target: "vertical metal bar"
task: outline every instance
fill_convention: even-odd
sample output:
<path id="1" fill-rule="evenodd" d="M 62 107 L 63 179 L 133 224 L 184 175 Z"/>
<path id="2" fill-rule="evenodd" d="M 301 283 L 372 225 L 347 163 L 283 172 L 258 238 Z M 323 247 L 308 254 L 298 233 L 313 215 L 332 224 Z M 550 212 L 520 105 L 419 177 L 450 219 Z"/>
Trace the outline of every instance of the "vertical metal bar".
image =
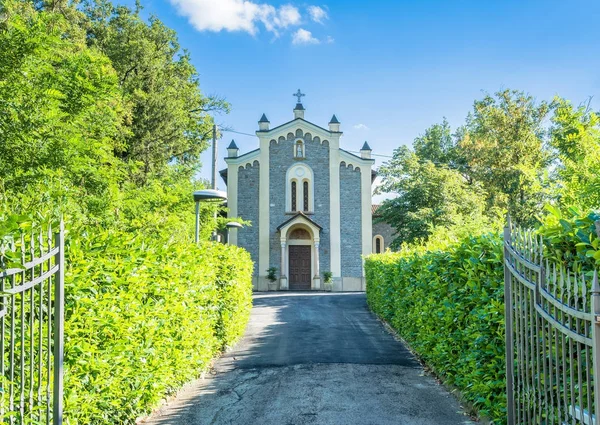
<path id="1" fill-rule="evenodd" d="M 578 401 L 577 406 L 579 406 L 583 420 L 584 411 L 583 382 L 582 365 L 581 342 L 576 342 L 577 359 L 575 363 L 577 364 L 578 395 Z M 580 297 L 579 295 L 581 291 L 580 284 L 576 274 L 574 276 L 574 301 L 573 308 L 578 309 L 580 308 Z M 581 334 L 581 318 L 575 318 L 575 330 L 579 336 Z"/>
<path id="2" fill-rule="evenodd" d="M 46 398 L 45 402 L 46 408 L 46 424 L 50 424 L 52 415 L 51 407 L 52 399 L 51 389 L 52 365 L 52 352 L 53 348 L 52 341 L 52 314 L 53 310 L 52 305 L 52 282 L 53 278 L 52 277 L 47 280 L 48 284 L 46 306 L 47 313 L 46 318 L 46 336 L 45 334 L 47 348 L 46 359 L 45 358 L 46 364 L 45 366 L 46 370 L 46 383 L 45 387 L 46 393 Z M 54 258 L 55 264 L 58 264 L 56 257 Z"/>
<path id="3" fill-rule="evenodd" d="M 598 280 L 598 275 L 597 271 L 594 271 L 591 296 L 592 318 L 592 338 L 593 344 L 592 348 L 593 364 L 593 374 L 594 408 L 593 410 L 595 419 L 594 421 L 594 425 L 600 425 L 600 343 L 600 286 Z"/>
<path id="4" fill-rule="evenodd" d="M 542 349 L 541 355 L 542 365 L 542 372 L 544 377 L 543 388 L 544 398 L 543 396 L 544 409 L 547 420 L 550 420 L 551 414 L 549 407 L 548 392 L 548 388 L 549 368 L 547 362 L 547 346 L 548 340 L 546 335 L 546 331 L 547 327 L 544 318 L 538 315 L 538 322 L 540 326 L 541 339 Z"/>
<path id="5" fill-rule="evenodd" d="M 34 369 L 35 365 L 34 354 L 34 318 L 35 320 L 34 309 L 35 285 L 29 289 L 29 356 L 28 360 L 29 366 L 29 416 L 33 421 L 34 403 Z M 32 261 L 35 257 L 35 244 L 34 246 L 35 237 L 32 231 L 31 253 Z M 31 267 L 31 276 L 32 282 L 35 277 L 35 267 Z"/>
<path id="6" fill-rule="evenodd" d="M 541 381 L 542 377 L 541 370 L 541 363 L 543 359 L 541 359 L 540 334 L 540 318 L 535 307 L 541 305 L 540 287 L 541 287 L 544 274 L 543 264 L 539 263 L 540 258 L 536 257 L 536 262 L 541 268 L 535 288 L 535 294 L 534 301 L 535 305 L 532 310 L 532 325 L 534 329 L 534 335 L 533 342 L 535 349 L 535 359 L 534 357 L 536 372 L 536 382 L 537 404 L 538 417 L 541 422 L 543 415 L 543 408 L 544 404 L 542 398 L 544 394 L 542 389 L 543 385 Z"/>
<path id="7" fill-rule="evenodd" d="M 0 330 L 1 334 L 0 341 L 0 354 L 2 357 L 0 363 L 0 375 L 1 379 L 0 383 L 2 387 L 3 391 L 0 392 L 0 421 L 4 421 L 5 409 L 5 399 L 6 395 L 5 391 L 6 385 L 6 374 L 4 357 L 5 351 L 5 321 L 6 315 L 3 315 L 0 319 Z M 5 301 L 6 300 L 5 289 L 5 278 L 0 277 L 0 309 L 6 311 L 8 307 Z"/>
<path id="8" fill-rule="evenodd" d="M 55 286 L 54 303 L 54 371 L 53 394 L 53 425 L 62 425 L 63 405 L 63 363 L 64 349 L 63 345 L 64 341 L 64 223 L 61 221 L 59 232 L 56 237 L 56 244 L 58 247 L 57 261 L 58 267 L 57 277 Z"/>
<path id="9" fill-rule="evenodd" d="M 513 379 L 514 375 L 513 325 L 512 278 L 511 273 L 507 266 L 509 259 L 509 254 L 505 245 L 504 248 L 504 287 L 505 317 L 505 334 L 506 356 L 506 375 L 507 397 L 507 425 L 515 425 L 514 387 Z M 510 224 L 510 216 L 507 225 L 504 229 L 504 244 L 511 243 Z"/>
<path id="10" fill-rule="evenodd" d="M 20 299 L 20 345 L 19 370 L 20 374 L 19 378 L 20 380 L 19 384 L 20 390 L 19 404 L 20 420 L 22 423 L 24 420 L 25 396 L 25 291 L 19 291 Z M 26 272 L 23 268 L 21 275 L 21 280 L 20 285 L 23 285 L 26 281 Z M 25 263 L 25 255 L 23 258 L 23 263 Z"/>
<path id="11" fill-rule="evenodd" d="M 212 189 L 216 189 L 217 185 L 217 156 L 218 154 L 216 124 L 213 124 L 213 128 L 212 135 L 213 139 L 212 154 L 212 178 L 211 185 Z"/>
<path id="12" fill-rule="evenodd" d="M 545 390 L 546 386 L 546 375 L 542 375 L 542 367 L 544 360 L 542 353 L 542 343 L 543 339 L 542 330 L 542 320 L 536 309 L 534 309 L 535 342 L 536 352 L 535 363 L 536 361 L 537 376 L 536 380 L 537 384 L 538 402 L 538 416 L 541 421 L 544 416 L 544 409 L 545 405 L 544 400 L 546 396 Z M 536 254 L 535 263 L 540 266 L 540 272 L 538 276 L 538 281 L 535 287 L 535 305 L 541 307 L 542 302 L 540 292 L 545 280 L 544 265 L 542 260 L 541 241 L 536 236 L 535 241 Z M 542 376 L 544 380 L 542 383 Z"/>
<path id="13" fill-rule="evenodd" d="M 14 351 L 15 347 L 15 313 L 16 305 L 15 296 L 13 293 L 11 296 L 11 313 L 10 336 L 10 344 L 9 364 L 10 362 L 9 371 L 10 380 L 9 407 L 9 412 L 14 412 L 14 406 L 15 388 L 14 384 L 15 366 L 15 355 Z M 11 287 L 15 287 L 15 275 L 13 275 L 11 279 Z M 10 417 L 10 423 L 14 425 L 15 419 L 12 414 Z"/>
<path id="14" fill-rule="evenodd" d="M 521 424 L 524 420 L 522 397 L 523 382 L 522 363 L 522 338 L 523 338 L 521 322 L 521 283 L 518 279 L 513 279 L 514 283 L 513 288 L 514 291 L 512 296 L 514 305 L 513 308 L 516 326 L 515 333 L 516 337 L 514 342 L 516 350 L 516 382 L 514 394 L 514 400 L 516 412 L 516 423 Z M 520 250 L 520 230 L 514 226 L 515 234 L 513 249 Z M 520 272 L 520 263 L 518 257 L 510 257 L 517 272 Z M 513 244 L 512 239 L 510 244 Z"/>
<path id="15" fill-rule="evenodd" d="M 200 203 L 198 202 L 196 202 L 195 215 L 195 243 L 198 244 L 199 240 L 199 221 Z"/>
<path id="16" fill-rule="evenodd" d="M 526 311 L 527 319 L 527 351 L 528 355 L 527 362 L 527 369 L 529 374 L 530 390 L 528 397 L 530 405 L 531 417 L 534 423 L 538 422 L 536 418 L 536 391 L 537 393 L 534 364 L 535 351 L 534 338 L 534 324 L 533 320 L 534 308 L 534 296 L 529 288 L 526 288 L 526 300 L 528 307 Z M 537 284 L 537 281 L 532 283 Z"/>

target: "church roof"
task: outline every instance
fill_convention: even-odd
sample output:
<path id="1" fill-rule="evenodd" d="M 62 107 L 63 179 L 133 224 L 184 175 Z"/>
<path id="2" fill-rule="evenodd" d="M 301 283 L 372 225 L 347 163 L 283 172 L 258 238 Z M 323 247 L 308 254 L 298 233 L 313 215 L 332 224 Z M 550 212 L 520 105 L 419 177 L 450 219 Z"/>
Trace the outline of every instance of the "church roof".
<path id="1" fill-rule="evenodd" d="M 282 124 L 273 128 L 267 131 L 271 133 L 293 122 L 298 121 L 302 121 L 319 129 L 327 133 L 331 133 L 331 131 L 311 122 L 306 120 L 302 118 L 295 118 L 295 119 Z"/>
<path id="2" fill-rule="evenodd" d="M 227 169 L 220 170 L 219 173 L 222 178 L 224 181 L 227 186 L 228 181 L 227 176 L 228 178 L 228 169 L 226 168 Z"/>
<path id="3" fill-rule="evenodd" d="M 329 123 L 332 124 L 338 124 L 340 123 L 335 114 L 334 114 L 331 119 Z"/>
<path id="4" fill-rule="evenodd" d="M 234 140 L 232 139 L 231 143 L 230 144 L 227 148 L 228 149 L 239 149 L 236 144 Z"/>
<path id="5" fill-rule="evenodd" d="M 363 147 L 362 146 L 361 150 L 372 150 L 368 144 L 367 141 L 365 141 Z"/>
<path id="6" fill-rule="evenodd" d="M 305 110 L 305 109 L 302 104 L 303 103 L 297 103 L 294 110 Z"/>
<path id="7" fill-rule="evenodd" d="M 322 230 L 322 226 L 321 226 L 312 220 L 305 214 L 303 212 L 299 212 L 293 216 L 289 219 L 285 221 L 280 225 L 277 228 L 278 231 L 289 223 L 300 217 L 308 221 L 321 230 Z"/>
<path id="8" fill-rule="evenodd" d="M 261 119 L 260 117 L 259 123 L 268 122 L 269 122 L 269 121 L 265 114 L 263 112 Z"/>

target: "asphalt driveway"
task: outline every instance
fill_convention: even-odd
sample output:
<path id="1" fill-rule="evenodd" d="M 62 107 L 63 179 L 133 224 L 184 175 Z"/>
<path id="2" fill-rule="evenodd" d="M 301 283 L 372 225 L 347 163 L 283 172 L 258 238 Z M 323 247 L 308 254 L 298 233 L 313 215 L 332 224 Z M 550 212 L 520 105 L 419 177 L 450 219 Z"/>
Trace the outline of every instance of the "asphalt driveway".
<path id="1" fill-rule="evenodd" d="M 252 315 L 245 336 L 235 349 L 219 359 L 210 375 L 187 386 L 180 394 L 145 423 L 155 425 L 248 424 L 270 425 L 325 424 L 455 425 L 472 422 L 462 412 L 457 402 L 432 378 L 426 375 L 407 349 L 389 334 L 368 310 L 364 293 L 266 293 L 255 295 Z"/>

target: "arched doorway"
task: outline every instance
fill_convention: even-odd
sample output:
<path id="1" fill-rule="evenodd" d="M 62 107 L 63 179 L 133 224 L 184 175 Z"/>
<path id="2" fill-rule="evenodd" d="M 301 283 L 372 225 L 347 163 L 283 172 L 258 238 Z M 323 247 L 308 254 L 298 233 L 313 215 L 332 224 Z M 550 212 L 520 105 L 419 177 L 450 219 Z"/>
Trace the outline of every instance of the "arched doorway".
<path id="1" fill-rule="evenodd" d="M 301 212 L 298 213 L 280 225 L 277 229 L 280 233 L 281 251 L 281 270 L 280 285 L 281 289 L 301 290 L 320 289 L 321 285 L 319 255 L 320 232 L 323 228 Z"/>
<path id="2" fill-rule="evenodd" d="M 313 275 L 312 268 L 312 253 L 313 239 L 310 232 L 306 228 L 299 226 L 295 226 L 288 231 L 288 256 L 289 286 L 290 290 L 310 290 L 312 285 L 312 279 Z"/>

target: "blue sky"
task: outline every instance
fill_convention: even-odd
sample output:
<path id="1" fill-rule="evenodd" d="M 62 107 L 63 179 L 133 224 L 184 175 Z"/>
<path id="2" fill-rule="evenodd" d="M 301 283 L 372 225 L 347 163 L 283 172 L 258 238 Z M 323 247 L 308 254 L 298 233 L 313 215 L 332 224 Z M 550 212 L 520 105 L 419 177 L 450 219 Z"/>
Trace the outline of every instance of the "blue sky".
<path id="1" fill-rule="evenodd" d="M 342 147 L 356 151 L 367 139 L 375 154 L 390 155 L 394 148 L 410 142 L 430 125 L 446 117 L 454 128 L 462 123 L 474 100 L 483 96 L 483 91 L 492 92 L 505 88 L 524 90 L 541 100 L 560 95 L 578 104 L 594 96 L 593 107 L 600 108 L 600 4 L 598 0 L 526 1 L 498 0 L 432 1 L 376 1 L 340 0 L 307 1 L 251 0 L 142 0 L 144 13 L 155 15 L 178 33 L 181 46 L 189 51 L 200 76 L 201 87 L 206 94 L 219 94 L 232 104 L 231 114 L 217 117 L 217 122 L 241 132 L 254 133 L 263 111 L 275 126 L 292 119 L 295 101 L 292 95 L 299 87 L 305 94 L 306 119 L 324 127 L 334 112 L 342 123 Z M 257 147 L 256 138 L 226 132 L 220 146 L 220 157 L 224 156 L 226 144 L 234 137 L 242 153 Z M 210 151 L 203 155 L 203 177 L 210 177 Z"/>

